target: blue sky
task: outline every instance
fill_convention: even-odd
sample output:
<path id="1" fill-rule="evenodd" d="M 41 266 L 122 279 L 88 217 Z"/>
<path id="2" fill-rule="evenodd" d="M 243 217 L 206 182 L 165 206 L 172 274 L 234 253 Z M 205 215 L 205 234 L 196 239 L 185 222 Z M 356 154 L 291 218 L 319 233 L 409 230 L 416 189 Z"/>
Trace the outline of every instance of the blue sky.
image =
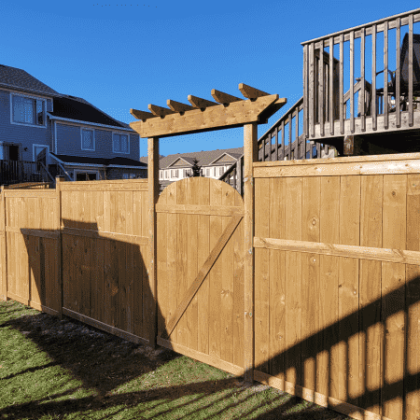
<path id="1" fill-rule="evenodd" d="M 259 135 L 263 134 L 281 115 L 285 110 L 302 96 L 302 68 L 303 54 L 300 42 L 420 7 L 418 1 L 365 0 L 275 1 L 224 0 L 166 1 L 161 0 L 106 2 L 71 0 L 66 2 L 47 0 L 0 0 L 0 64 L 21 68 L 59 92 L 82 97 L 115 118 L 128 123 L 134 121 L 128 110 L 134 108 L 146 111 L 149 103 L 165 106 L 167 99 L 188 103 L 187 96 L 191 94 L 211 100 L 210 90 L 214 88 L 241 97 L 237 84 L 245 83 L 270 93 L 276 93 L 288 99 L 288 104 L 265 125 L 259 126 Z M 243 129 L 231 129 L 217 132 L 174 137 L 160 140 L 161 155 L 243 146 Z M 147 139 L 141 139 L 141 155 L 147 155 Z"/>

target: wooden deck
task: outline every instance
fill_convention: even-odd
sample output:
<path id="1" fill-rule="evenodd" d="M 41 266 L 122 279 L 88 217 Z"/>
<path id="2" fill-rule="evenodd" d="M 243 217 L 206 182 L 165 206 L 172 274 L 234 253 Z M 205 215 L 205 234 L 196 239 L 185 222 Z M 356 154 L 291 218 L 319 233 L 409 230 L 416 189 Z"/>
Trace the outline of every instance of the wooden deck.
<path id="1" fill-rule="evenodd" d="M 414 33 L 414 24 L 420 21 L 420 9 L 414 10 L 308 41 L 303 43 L 304 57 L 303 128 L 305 139 L 335 145 L 341 154 L 352 154 L 342 150 L 343 140 L 349 136 L 358 136 L 370 141 L 370 135 L 394 133 L 394 138 L 387 136 L 391 143 L 402 136 L 408 138 L 420 134 L 420 44 L 420 35 Z M 355 70 L 355 63 L 360 63 L 359 69 Z M 395 49 L 391 50 L 390 45 L 395 45 Z M 350 86 L 346 92 L 344 86 Z"/>

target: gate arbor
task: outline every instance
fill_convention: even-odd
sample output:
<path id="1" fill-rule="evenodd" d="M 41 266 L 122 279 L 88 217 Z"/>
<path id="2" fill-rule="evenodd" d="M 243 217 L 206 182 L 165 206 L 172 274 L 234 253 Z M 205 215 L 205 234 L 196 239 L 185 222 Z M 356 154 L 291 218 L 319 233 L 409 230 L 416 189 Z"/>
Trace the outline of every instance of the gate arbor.
<path id="1" fill-rule="evenodd" d="M 149 193 L 148 209 L 150 232 L 150 262 L 149 279 L 153 300 L 149 309 L 155 323 L 150 330 L 149 342 L 158 344 L 222 369 L 240 375 L 244 374 L 247 380 L 251 381 L 253 377 L 254 324 L 253 223 L 254 202 L 253 193 L 252 166 L 257 157 L 257 124 L 264 123 L 286 103 L 286 99 L 271 95 L 244 84 L 238 84 L 244 100 L 216 90 L 212 90 L 213 102 L 190 95 L 188 99 L 191 105 L 168 100 L 169 109 L 149 104 L 149 112 L 130 109 L 131 114 L 140 120 L 129 125 L 143 138 L 148 138 L 148 171 Z M 170 185 L 159 197 L 158 173 L 159 167 L 159 138 L 184 134 L 239 127 L 244 126 L 244 199 L 231 187 L 218 180 L 208 179 L 185 179 Z M 156 319 L 159 312 L 162 319 Z"/>

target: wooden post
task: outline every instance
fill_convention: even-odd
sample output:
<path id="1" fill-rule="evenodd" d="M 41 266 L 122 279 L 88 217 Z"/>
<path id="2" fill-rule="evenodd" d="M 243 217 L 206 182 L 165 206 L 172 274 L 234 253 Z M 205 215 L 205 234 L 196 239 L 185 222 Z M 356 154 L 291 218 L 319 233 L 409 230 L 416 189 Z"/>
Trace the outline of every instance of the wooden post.
<path id="1" fill-rule="evenodd" d="M 61 320 L 63 317 L 63 311 L 62 313 L 63 305 L 63 285 L 62 262 L 62 240 L 61 229 L 62 231 L 61 222 L 61 194 L 60 183 L 65 181 L 65 177 L 61 176 L 56 176 L 56 196 L 57 194 L 56 203 L 56 229 L 58 233 L 57 240 L 57 245 L 55 249 L 56 253 L 57 274 L 58 292 L 58 301 L 59 305 L 58 312 L 58 316 Z"/>
<path id="2" fill-rule="evenodd" d="M 150 290 L 150 298 L 148 303 L 150 322 L 149 338 L 149 344 L 152 348 L 156 348 L 157 318 L 157 242 L 156 238 L 157 234 L 157 229 L 155 207 L 159 194 L 159 138 L 148 138 L 148 199 L 149 206 L 148 210 L 150 249 L 150 257 L 148 274 L 148 278 Z"/>
<path id="3" fill-rule="evenodd" d="M 244 353 L 245 381 L 251 383 L 253 380 L 254 358 L 254 256 L 253 247 L 254 225 L 254 196 L 253 163 L 256 160 L 258 151 L 257 140 L 257 123 L 244 125 L 244 254 Z"/>
<path id="4" fill-rule="evenodd" d="M 2 265 L 2 282 L 0 282 L 1 287 L 0 288 L 0 299 L 6 301 L 7 301 L 7 248 L 6 225 L 6 212 L 5 191 L 6 187 L 2 185 L 1 190 L 1 202 L 3 207 L 3 211 L 0 217 L 2 218 L 4 226 L 3 225 L 2 240 L 2 253 L 1 257 Z"/>

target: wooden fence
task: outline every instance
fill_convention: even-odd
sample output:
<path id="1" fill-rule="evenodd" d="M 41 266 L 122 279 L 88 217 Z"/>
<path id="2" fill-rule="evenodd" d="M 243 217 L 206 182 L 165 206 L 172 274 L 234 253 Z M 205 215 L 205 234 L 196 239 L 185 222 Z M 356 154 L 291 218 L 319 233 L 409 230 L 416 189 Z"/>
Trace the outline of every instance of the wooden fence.
<path id="1" fill-rule="evenodd" d="M 244 320 L 244 347 L 253 342 L 253 377 L 257 380 L 358 419 L 417 420 L 420 414 L 420 153 L 409 154 L 312 160 L 254 162 L 252 168 L 254 207 L 254 247 L 245 251 L 254 255 L 253 290 L 220 280 L 223 297 L 214 295 L 205 300 L 201 289 L 196 300 L 210 304 L 217 299 L 228 299 L 222 304 L 233 309 L 231 314 L 224 311 L 218 334 L 212 325 L 203 340 L 198 325 L 208 325 L 209 319 L 200 319 L 207 311 L 188 309 L 185 322 L 181 318 L 178 330 L 194 325 L 193 345 L 176 334 L 172 344 L 177 351 L 189 349 L 210 355 L 202 361 L 235 372 L 234 366 L 245 366 L 242 360 L 231 357 L 227 347 L 220 346 L 221 355 L 211 352 L 215 342 L 234 337 L 224 325 L 239 316 L 235 299 L 253 299 L 252 329 L 253 341 L 246 337 Z M 2 190 L 0 205 L 1 265 L 0 294 L 57 315 L 64 314 L 136 342 L 152 343 L 162 331 L 175 308 L 175 304 L 151 310 L 156 301 L 148 274 L 151 264 L 149 224 L 150 218 L 147 185 L 144 180 L 57 183 L 57 190 Z M 167 285 L 159 281 L 179 271 L 184 276 L 183 291 L 190 284 L 183 269 L 187 256 L 161 251 L 163 244 L 171 244 L 171 220 L 178 220 L 183 249 L 195 256 L 192 247 L 198 241 L 189 243 L 184 233 L 195 227 L 182 214 L 200 210 L 204 216 L 191 216 L 192 223 L 198 223 L 200 217 L 212 220 L 214 208 L 203 209 L 198 198 L 191 197 L 191 205 L 177 200 L 177 209 L 170 208 L 175 196 L 169 196 L 155 210 L 158 219 L 157 240 L 159 265 L 167 255 L 168 261 L 157 269 L 157 302 L 171 302 L 168 293 L 176 294 L 177 306 L 181 297 L 172 278 Z M 211 282 L 224 278 L 223 267 L 233 267 L 223 259 L 211 273 Z M 177 257 L 183 260 L 178 270 Z"/>
<path id="2" fill-rule="evenodd" d="M 255 378 L 307 399 L 358 418 L 418 419 L 420 411 L 420 154 L 395 155 L 329 159 L 324 161 L 268 162 L 254 163 L 255 197 Z"/>
<path id="3" fill-rule="evenodd" d="M 147 194 L 147 180 L 127 180 L 123 181 L 101 181 L 69 183 L 57 182 L 57 189 L 43 190 L 2 189 L 0 215 L 2 270 L 0 286 L 1 295 L 55 315 L 64 314 L 133 341 L 147 343 L 149 338 L 148 301 L 150 297 L 147 272 L 148 263 L 146 206 Z"/>

